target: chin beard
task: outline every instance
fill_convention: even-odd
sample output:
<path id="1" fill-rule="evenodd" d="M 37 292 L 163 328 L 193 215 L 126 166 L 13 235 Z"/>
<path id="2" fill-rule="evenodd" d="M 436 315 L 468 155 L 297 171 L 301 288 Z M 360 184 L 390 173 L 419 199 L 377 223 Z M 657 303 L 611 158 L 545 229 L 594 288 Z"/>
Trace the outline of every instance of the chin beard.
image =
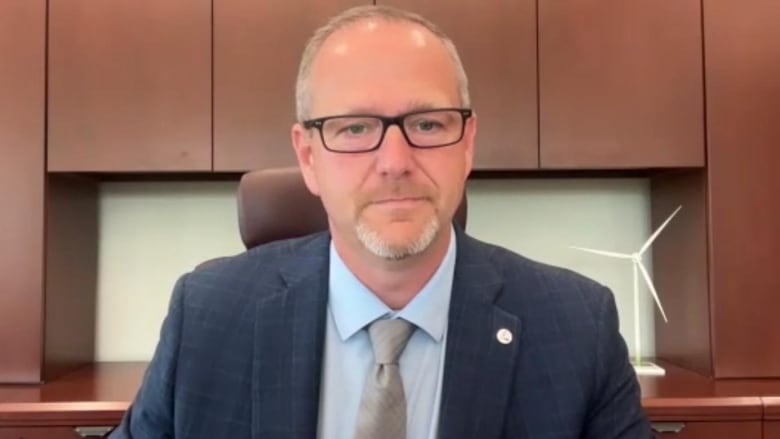
<path id="1" fill-rule="evenodd" d="M 356 234 L 358 239 L 369 252 L 381 258 L 397 261 L 420 254 L 429 247 L 438 233 L 440 228 L 440 223 L 437 217 L 433 216 L 425 225 L 421 233 L 413 241 L 399 245 L 394 245 L 384 240 L 378 232 L 369 228 L 363 221 L 359 221 L 355 228 Z"/>

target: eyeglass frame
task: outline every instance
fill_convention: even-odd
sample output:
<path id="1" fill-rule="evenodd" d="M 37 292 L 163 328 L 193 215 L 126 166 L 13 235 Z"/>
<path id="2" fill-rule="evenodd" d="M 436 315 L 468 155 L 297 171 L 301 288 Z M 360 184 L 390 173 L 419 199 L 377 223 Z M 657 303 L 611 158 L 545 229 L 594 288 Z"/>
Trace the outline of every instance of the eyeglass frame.
<path id="1" fill-rule="evenodd" d="M 371 152 L 379 149 L 390 126 L 394 125 L 398 126 L 407 143 L 412 147 L 420 149 L 434 149 L 449 146 L 459 142 L 463 139 L 465 132 L 466 122 L 473 114 L 472 108 L 447 107 L 413 111 L 394 116 L 384 116 L 373 114 L 346 114 L 322 117 L 305 120 L 301 122 L 303 128 L 308 129 L 317 128 L 324 148 L 331 152 L 342 154 L 354 154 Z M 324 125 L 328 120 L 352 117 L 357 118 L 366 117 L 378 119 L 382 124 L 382 132 L 375 146 L 371 148 L 354 151 L 335 150 L 328 147 L 324 138 L 323 129 Z M 458 112 L 462 119 L 461 130 L 460 134 L 456 140 L 445 144 L 430 146 L 421 146 L 416 144 L 411 141 L 404 127 L 403 122 L 407 117 L 422 114 L 440 112 L 442 111 L 451 111 Z"/>

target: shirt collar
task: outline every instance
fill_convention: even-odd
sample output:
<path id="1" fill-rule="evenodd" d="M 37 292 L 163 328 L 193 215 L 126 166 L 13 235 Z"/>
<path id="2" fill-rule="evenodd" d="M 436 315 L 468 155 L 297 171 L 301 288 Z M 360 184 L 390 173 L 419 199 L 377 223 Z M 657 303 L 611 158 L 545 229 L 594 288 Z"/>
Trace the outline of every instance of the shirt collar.
<path id="1" fill-rule="evenodd" d="M 451 238 L 448 249 L 441 263 L 433 275 L 407 306 L 395 313 L 379 299 L 363 284 L 354 275 L 346 266 L 336 250 L 332 240 L 330 246 L 329 273 L 329 304 L 340 337 L 344 342 L 374 320 L 386 316 L 402 318 L 422 329 L 438 343 L 442 340 L 447 324 L 457 248 L 456 235 L 450 225 Z"/>

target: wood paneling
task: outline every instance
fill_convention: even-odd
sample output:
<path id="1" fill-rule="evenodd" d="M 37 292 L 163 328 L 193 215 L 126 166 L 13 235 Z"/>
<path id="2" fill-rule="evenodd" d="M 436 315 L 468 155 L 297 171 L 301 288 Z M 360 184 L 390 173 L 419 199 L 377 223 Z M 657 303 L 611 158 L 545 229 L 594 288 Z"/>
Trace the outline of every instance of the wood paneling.
<path id="1" fill-rule="evenodd" d="M 2 208 L 0 215 L 0 358 L 0 382 L 34 382 L 40 380 L 42 331 L 43 325 L 43 254 L 44 170 L 45 10 L 45 0 L 0 1 L 0 158 L 0 201 Z"/>
<path id="2" fill-rule="evenodd" d="M 469 79 L 472 106 L 479 118 L 476 141 L 474 167 L 479 170 L 532 169 L 538 167 L 538 134 L 536 48 L 536 2 L 532 0 L 516 0 L 490 3 L 466 1 L 429 0 L 378 0 L 376 4 L 386 4 L 410 10 L 421 14 L 438 25 L 455 43 Z"/>
<path id="3" fill-rule="evenodd" d="M 763 439 L 780 439 L 780 421 L 768 421 L 764 423 L 764 434 Z"/>
<path id="4" fill-rule="evenodd" d="M 80 177 L 50 174 L 47 179 L 46 242 L 46 275 L 44 361 L 43 375 L 45 380 L 55 379 L 62 373 L 94 361 L 96 316 L 98 228 L 98 186 L 96 182 Z"/>
<path id="5" fill-rule="evenodd" d="M 211 170 L 211 0 L 49 0 L 49 45 L 48 170 L 53 171 L 171 171 Z"/>
<path id="6" fill-rule="evenodd" d="M 780 330 L 780 277 L 778 273 L 778 256 L 780 252 L 780 206 L 778 202 L 780 151 L 780 29 L 780 2 L 773 0 L 750 0 L 737 3 L 712 0 L 704 0 L 707 91 L 707 123 L 709 174 L 710 262 L 715 376 L 720 377 L 780 377 L 780 343 L 775 342 Z"/>
<path id="7" fill-rule="evenodd" d="M 324 24 L 327 18 L 351 6 L 371 3 L 365 0 L 313 0 L 293 2 L 285 0 L 262 1 L 242 0 L 219 0 L 214 2 L 214 171 L 243 171 L 296 164 L 290 137 L 290 129 L 295 120 L 295 81 L 300 59 L 305 43 L 317 27 Z"/>
<path id="8" fill-rule="evenodd" d="M 658 174 L 651 179 L 651 212 L 653 229 L 657 228 L 679 205 L 683 207 L 652 246 L 654 282 L 670 322 L 665 323 L 656 309 L 655 330 L 656 356 L 707 375 L 712 375 L 712 348 L 710 334 L 710 305 L 708 280 L 707 247 L 706 170 L 687 171 L 669 171 Z"/>
<path id="9" fill-rule="evenodd" d="M 702 49 L 700 0 L 661 1 L 651 0 L 539 0 L 540 163 L 542 168 L 623 168 L 704 167 Z"/>

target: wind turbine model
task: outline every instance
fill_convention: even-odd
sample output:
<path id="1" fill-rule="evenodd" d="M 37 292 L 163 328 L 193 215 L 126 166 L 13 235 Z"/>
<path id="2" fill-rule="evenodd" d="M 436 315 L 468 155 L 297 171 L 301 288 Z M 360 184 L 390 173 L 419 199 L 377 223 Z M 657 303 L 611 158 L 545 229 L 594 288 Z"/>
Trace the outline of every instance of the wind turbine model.
<path id="1" fill-rule="evenodd" d="M 640 320 L 640 314 L 638 273 L 640 271 L 654 300 L 665 322 L 669 322 L 659 297 L 648 272 L 641 261 L 644 254 L 650 247 L 654 241 L 673 218 L 680 210 L 683 206 L 678 206 L 676 210 L 665 220 L 643 245 L 638 252 L 629 254 L 572 246 L 571 248 L 608 257 L 632 260 L 633 265 L 634 319 L 635 355 L 632 361 L 634 367 L 638 375 L 665 375 L 665 370 L 659 366 L 651 362 L 642 360 L 641 353 Z"/>

